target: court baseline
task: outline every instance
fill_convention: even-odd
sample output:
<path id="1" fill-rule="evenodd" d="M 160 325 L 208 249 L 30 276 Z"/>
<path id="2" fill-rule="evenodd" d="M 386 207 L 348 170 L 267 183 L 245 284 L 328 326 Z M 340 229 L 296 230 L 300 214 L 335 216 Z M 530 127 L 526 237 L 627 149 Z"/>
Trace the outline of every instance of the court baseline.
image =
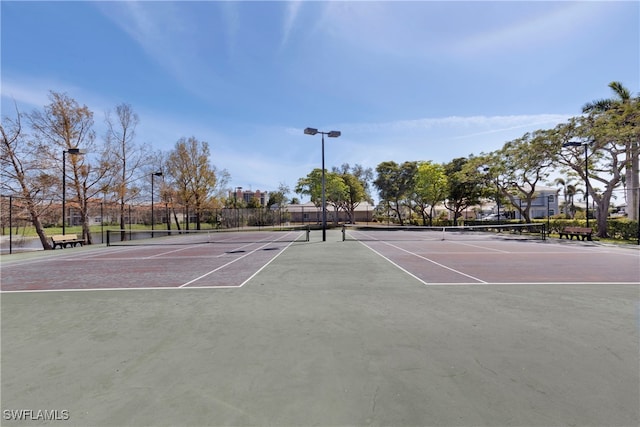
<path id="1" fill-rule="evenodd" d="M 176 249 L 167 250 L 167 246 L 123 247 L 104 248 L 89 253 L 77 251 L 22 262 L 2 263 L 2 292 L 27 292 L 81 290 L 196 288 L 240 288 L 294 242 L 270 240 L 261 242 L 243 243 L 229 247 L 230 241 L 222 245 L 189 245 Z M 215 260 L 225 261 L 229 256 L 233 259 L 202 272 L 202 268 Z"/>

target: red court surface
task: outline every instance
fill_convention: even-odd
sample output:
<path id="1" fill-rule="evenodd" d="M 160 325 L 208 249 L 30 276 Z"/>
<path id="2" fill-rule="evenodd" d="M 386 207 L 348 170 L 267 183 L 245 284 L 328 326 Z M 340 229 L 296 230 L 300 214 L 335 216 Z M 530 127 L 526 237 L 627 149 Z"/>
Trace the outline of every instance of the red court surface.
<path id="1" fill-rule="evenodd" d="M 234 242 L 181 245 L 160 245 L 75 249 L 55 252 L 27 260 L 3 262 L 1 288 L 3 292 L 28 291 L 154 288 L 240 288 L 285 250 L 296 250 L 302 253 L 307 242 L 265 241 L 250 243 Z M 372 250 L 389 263 L 389 268 L 399 268 L 426 285 L 485 284 L 578 283 L 625 283 L 636 284 L 640 282 L 640 252 L 635 248 L 609 247 L 587 242 L 488 240 L 441 240 L 396 239 L 388 241 L 348 241 L 337 243 L 361 251 Z M 355 276 L 367 270 L 367 263 L 349 266 Z"/>
<path id="2" fill-rule="evenodd" d="M 635 249 L 600 246 L 586 242 L 578 242 L 566 244 L 554 241 L 500 240 L 471 240 L 467 241 L 445 240 L 409 240 L 371 241 L 359 242 L 415 277 L 425 284 L 479 284 L 524 283 L 640 283 L 640 252 Z"/>
<path id="3" fill-rule="evenodd" d="M 240 287 L 292 243 L 284 242 L 266 242 L 223 244 L 163 245 L 98 248 L 91 250 L 68 250 L 63 254 L 59 251 L 55 255 L 2 264 L 2 292 L 10 291 L 115 289 L 120 288 L 172 288 L 195 287 Z"/>

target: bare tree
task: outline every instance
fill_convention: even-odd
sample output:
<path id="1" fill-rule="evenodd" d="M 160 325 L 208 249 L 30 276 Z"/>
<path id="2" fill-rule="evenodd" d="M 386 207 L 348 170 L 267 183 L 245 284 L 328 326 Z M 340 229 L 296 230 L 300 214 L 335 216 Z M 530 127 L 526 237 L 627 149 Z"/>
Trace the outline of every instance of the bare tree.
<path id="1" fill-rule="evenodd" d="M 183 137 L 176 144 L 174 149 L 169 155 L 167 161 L 168 172 L 175 181 L 178 195 L 188 206 L 193 206 L 198 230 L 201 228 L 201 216 L 203 208 L 208 200 L 214 193 L 217 183 L 216 168 L 210 164 L 209 157 L 210 153 L 208 143 L 204 141 L 200 141 L 193 137 L 187 139 Z"/>
<path id="2" fill-rule="evenodd" d="M 0 131 L 2 138 L 0 150 L 0 166 L 1 188 L 11 194 L 19 195 L 26 205 L 29 216 L 44 249 L 51 249 L 51 244 L 44 232 L 43 226 L 41 222 L 41 215 L 50 209 L 52 202 L 46 202 L 55 180 L 47 171 L 46 159 L 41 158 L 37 145 L 28 140 L 23 128 L 21 114 L 16 106 L 16 119 L 3 118 L 3 122 L 0 126 Z"/>
<path id="3" fill-rule="evenodd" d="M 94 197 L 104 189 L 104 181 L 110 168 L 110 164 L 105 151 L 99 151 L 95 141 L 95 133 L 93 129 L 93 114 L 86 105 L 81 106 L 73 99 L 64 94 L 51 91 L 50 96 L 51 103 L 44 107 L 43 111 L 36 110 L 28 116 L 31 126 L 35 133 L 41 153 L 51 159 L 55 160 L 56 165 L 66 171 L 66 175 L 61 178 L 66 181 L 70 179 L 70 188 L 73 195 L 72 201 L 76 203 L 80 213 L 83 232 L 83 238 L 87 244 L 91 244 L 92 240 L 89 224 L 89 200 Z M 71 149 L 79 149 L 91 156 L 72 154 L 68 156 L 69 167 L 65 168 L 63 162 L 65 155 Z M 95 159 L 92 164 L 90 157 Z"/>
<path id="4" fill-rule="evenodd" d="M 146 146 L 135 143 L 136 128 L 139 123 L 139 118 L 130 105 L 125 103 L 116 106 L 114 118 L 110 111 L 106 113 L 105 121 L 107 128 L 105 139 L 110 162 L 113 168 L 111 172 L 113 180 L 110 187 L 119 205 L 119 215 L 120 229 L 124 230 L 126 226 L 125 219 L 125 205 L 137 197 L 140 193 L 140 187 L 133 184 L 134 180 L 141 179 L 135 175 L 142 173 L 142 168 L 150 163 L 150 155 Z"/>

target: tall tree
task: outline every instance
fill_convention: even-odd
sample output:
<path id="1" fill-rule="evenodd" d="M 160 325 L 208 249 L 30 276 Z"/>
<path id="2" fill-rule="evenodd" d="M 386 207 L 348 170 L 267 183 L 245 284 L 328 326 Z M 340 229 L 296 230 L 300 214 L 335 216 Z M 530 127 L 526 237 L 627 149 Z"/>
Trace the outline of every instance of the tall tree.
<path id="1" fill-rule="evenodd" d="M 400 225 L 404 225 L 404 208 L 408 206 L 407 199 L 414 186 L 417 167 L 417 161 L 407 161 L 400 165 L 393 161 L 386 161 L 379 164 L 376 168 L 377 177 L 374 183 L 378 190 L 381 199 L 388 204 L 389 208 L 394 211 L 397 216 Z"/>
<path id="2" fill-rule="evenodd" d="M 616 126 L 612 126 L 606 115 L 590 113 L 590 115 L 572 118 L 569 122 L 556 127 L 554 140 L 558 153 L 558 162 L 566 169 L 574 171 L 586 185 L 586 190 L 596 205 L 597 211 L 597 236 L 602 237 L 608 237 L 608 226 L 607 222 L 608 210 L 614 190 L 622 181 L 622 173 L 625 167 L 624 155 L 626 150 L 625 144 L 621 143 L 620 138 L 626 137 Z M 581 143 L 583 146 L 563 147 L 569 141 Z M 597 191 L 596 184 L 602 184 L 605 188 Z M 585 146 L 588 153 L 585 160 Z"/>
<path id="3" fill-rule="evenodd" d="M 488 172 L 487 177 L 490 181 L 488 185 L 493 186 L 497 192 L 496 197 L 501 200 L 506 198 L 514 209 L 518 210 L 526 222 L 531 222 L 530 211 L 533 203 L 537 196 L 536 190 L 549 176 L 556 162 L 556 148 L 551 139 L 548 131 L 539 130 L 532 133 L 526 133 L 521 137 L 505 143 L 502 149 L 481 157 L 487 163 L 483 166 Z"/>
<path id="4" fill-rule="evenodd" d="M 269 193 L 269 199 L 267 203 L 267 207 L 270 207 L 274 205 L 278 205 L 281 208 L 285 206 L 288 201 L 287 196 L 290 192 L 290 188 L 284 183 L 280 183 L 278 190 Z"/>
<path id="5" fill-rule="evenodd" d="M 415 185 L 411 197 L 414 204 L 414 209 L 418 214 L 422 216 L 423 224 L 427 224 L 427 219 L 430 226 L 432 224 L 435 211 L 435 206 L 444 201 L 447 194 L 447 179 L 443 165 L 434 163 L 429 161 L 422 161 L 418 163 L 415 181 Z"/>
<path id="6" fill-rule="evenodd" d="M 210 150 L 207 142 L 197 140 L 194 136 L 187 139 L 183 137 L 177 141 L 173 151 L 169 155 L 167 161 L 168 172 L 176 182 L 179 196 L 189 205 L 193 207 L 196 218 L 196 228 L 201 229 L 201 218 L 206 201 L 215 193 L 217 179 L 216 174 L 216 168 L 209 162 Z"/>
<path id="7" fill-rule="evenodd" d="M 3 116 L 0 132 L 2 137 L 0 148 L 0 188 L 12 195 L 18 195 L 26 206 L 29 216 L 44 249 L 51 249 L 51 244 L 44 232 L 41 216 L 51 209 L 51 192 L 55 191 L 56 178 L 49 173 L 49 166 L 39 152 L 38 145 L 30 141 L 22 125 L 22 115 L 16 106 L 16 117 L 12 119 Z"/>
<path id="8" fill-rule="evenodd" d="M 70 180 L 70 189 L 80 212 L 84 240 L 88 244 L 92 244 L 92 238 L 89 226 L 89 200 L 104 190 L 104 181 L 110 170 L 111 166 L 105 151 L 95 143 L 93 112 L 85 105 L 79 105 L 77 101 L 67 95 L 52 91 L 49 96 L 51 103 L 44 107 L 43 111 L 36 110 L 28 116 L 42 152 L 47 154 L 51 159 L 56 159 L 56 164 L 63 168 L 64 152 L 74 149 L 80 149 L 89 154 L 88 156 L 72 154 L 66 156 L 70 167 L 66 167 L 66 175 L 61 179 Z"/>
<path id="9" fill-rule="evenodd" d="M 454 221 L 454 225 L 457 225 L 458 219 L 466 208 L 480 203 L 480 198 L 483 193 L 483 182 L 484 178 L 475 167 L 471 169 L 464 167 L 470 160 L 466 158 L 456 158 L 444 165 L 448 186 L 447 198 L 445 202 L 445 207 L 453 213 Z"/>
<path id="10" fill-rule="evenodd" d="M 336 214 L 333 219 L 336 223 L 338 217 L 337 212 L 340 206 L 344 204 L 348 197 L 348 188 L 341 175 L 335 172 L 325 172 L 325 198 L 326 204 L 332 206 Z M 296 194 L 306 195 L 310 196 L 311 201 L 318 207 L 322 207 L 322 169 L 316 168 L 305 177 L 299 179 L 295 189 Z"/>
<path id="11" fill-rule="evenodd" d="M 106 112 L 105 123 L 107 128 L 105 139 L 111 163 L 113 167 L 112 173 L 113 181 L 111 187 L 119 206 L 120 229 L 124 230 L 126 225 L 125 220 L 125 206 L 140 194 L 140 187 L 133 184 L 136 180 L 141 179 L 141 174 L 146 174 L 142 167 L 149 164 L 150 158 L 148 150 L 145 146 L 135 143 L 136 129 L 139 122 L 139 118 L 130 105 L 125 103 L 115 106 L 115 116 L 110 112 Z"/>
<path id="12" fill-rule="evenodd" d="M 361 202 L 371 200 L 368 190 L 369 182 L 372 178 L 372 170 L 369 168 L 364 168 L 360 165 L 356 164 L 352 169 L 348 163 L 344 163 L 340 168 L 333 168 L 333 172 L 339 174 L 347 188 L 347 193 L 343 200 L 338 207 L 346 212 L 351 223 L 355 223 L 355 210 Z"/>
<path id="13" fill-rule="evenodd" d="M 601 114 L 618 115 L 621 120 L 620 126 L 629 126 L 633 128 L 629 133 L 628 137 L 624 139 L 623 143 L 625 147 L 625 161 L 624 159 L 627 208 L 627 212 L 629 219 L 638 220 L 640 212 L 638 212 L 640 199 L 640 159 L 640 129 L 637 124 L 638 111 L 640 100 L 640 96 L 633 97 L 630 91 L 621 82 L 613 81 L 608 85 L 616 97 L 612 98 L 596 100 L 588 103 L 583 106 L 583 112 L 591 114 Z"/>

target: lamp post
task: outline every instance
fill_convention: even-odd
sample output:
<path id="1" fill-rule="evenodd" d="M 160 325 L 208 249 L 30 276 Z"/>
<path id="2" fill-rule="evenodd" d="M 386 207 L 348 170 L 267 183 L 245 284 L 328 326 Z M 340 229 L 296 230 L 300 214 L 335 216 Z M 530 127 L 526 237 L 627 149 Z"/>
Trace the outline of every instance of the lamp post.
<path id="1" fill-rule="evenodd" d="M 552 199 L 555 196 L 551 195 L 548 195 L 547 198 L 547 234 L 550 235 L 550 203 Z"/>
<path id="2" fill-rule="evenodd" d="M 323 242 L 326 241 L 326 200 L 325 177 L 325 169 L 324 146 L 324 135 L 334 138 L 341 136 L 341 131 L 335 131 L 323 132 L 313 128 L 307 128 L 304 130 L 304 134 L 309 135 L 315 135 L 319 133 L 322 135 L 322 238 Z"/>
<path id="3" fill-rule="evenodd" d="M 63 150 L 62 154 L 63 156 L 62 160 L 63 164 L 62 173 L 62 234 L 65 235 L 66 219 L 66 154 L 76 155 L 80 155 L 84 154 L 82 150 L 76 147 L 72 148 L 68 148 L 67 150 Z"/>
<path id="4" fill-rule="evenodd" d="M 243 187 L 236 187 L 234 193 L 234 206 L 236 210 L 236 219 L 238 231 L 240 228 L 240 218 L 239 211 L 237 203 L 237 196 L 238 192 L 242 191 Z"/>
<path id="5" fill-rule="evenodd" d="M 151 229 L 153 232 L 154 228 L 154 177 L 157 176 L 163 176 L 163 172 L 155 172 L 151 174 Z M 153 238 L 153 233 L 152 236 Z"/>
<path id="6" fill-rule="evenodd" d="M 588 194 L 589 190 L 588 167 L 588 153 L 587 149 L 588 147 L 588 143 L 584 143 L 577 141 L 571 141 L 563 144 L 562 143 L 562 147 L 575 147 L 584 146 L 585 164 L 585 187 L 586 185 L 585 194 L 586 220 L 586 226 L 589 227 L 589 201 Z"/>

